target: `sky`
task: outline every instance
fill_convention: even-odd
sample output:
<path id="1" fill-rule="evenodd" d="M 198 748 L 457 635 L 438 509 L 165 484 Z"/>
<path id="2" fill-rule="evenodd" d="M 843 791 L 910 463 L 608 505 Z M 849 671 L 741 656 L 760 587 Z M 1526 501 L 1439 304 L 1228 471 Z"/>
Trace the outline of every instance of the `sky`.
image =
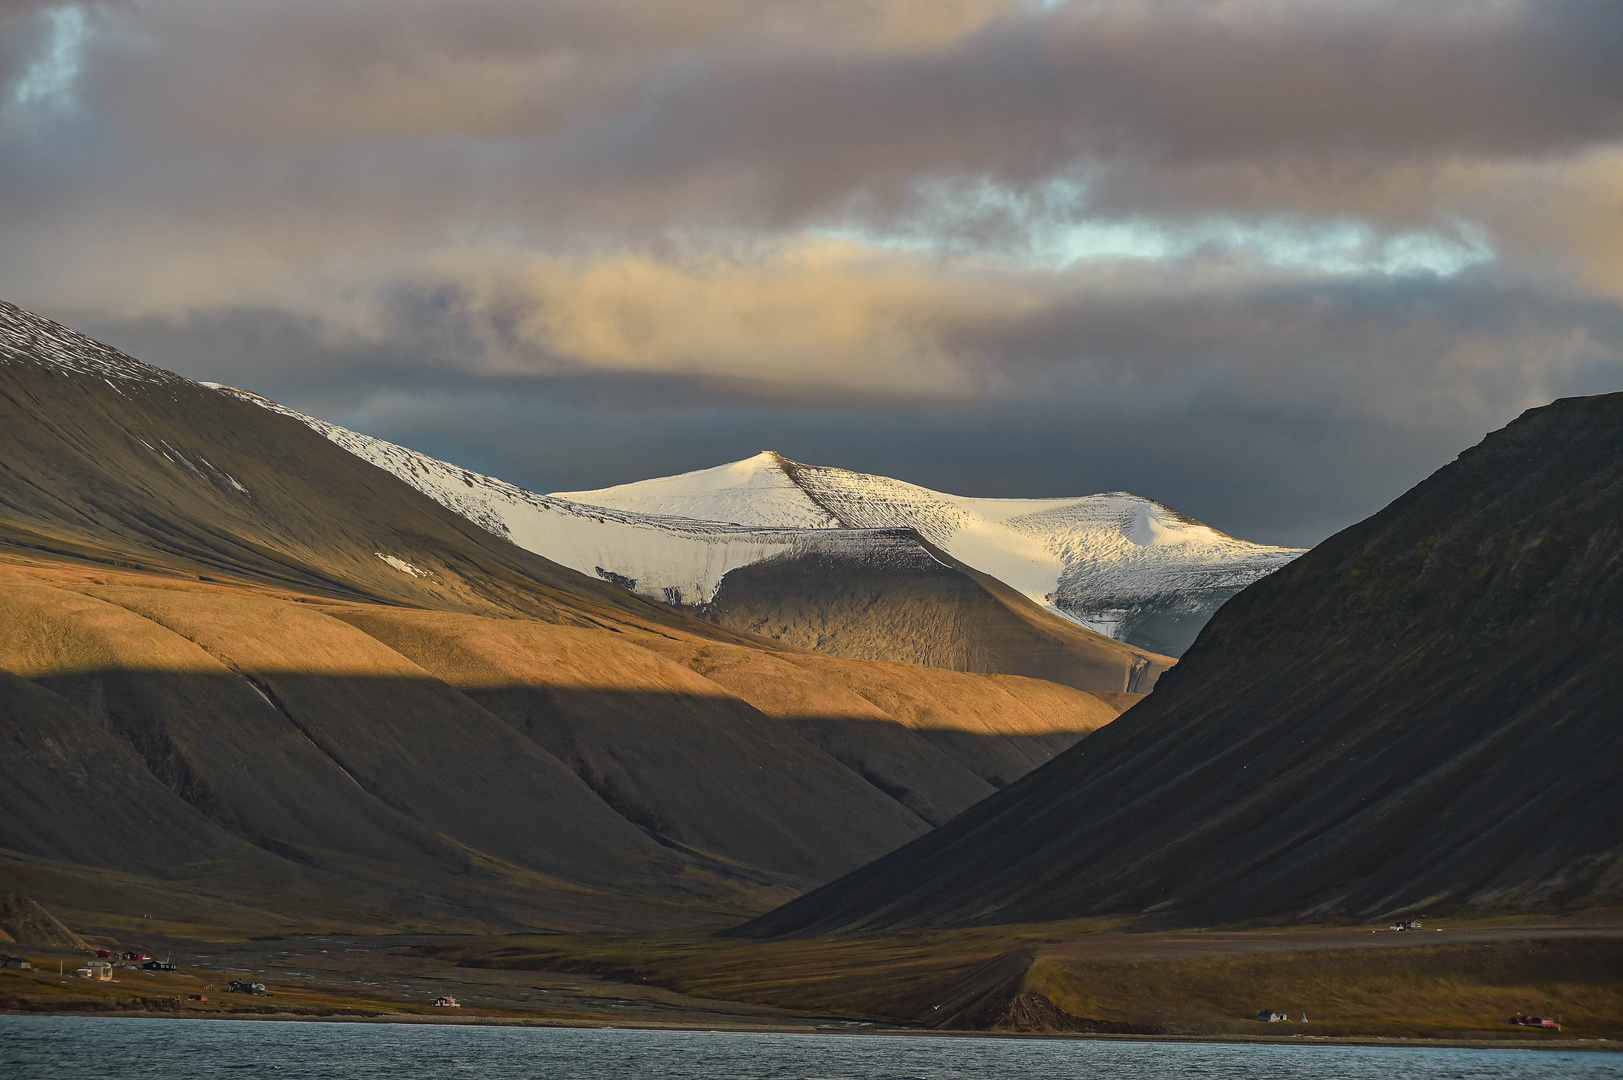
<path id="1" fill-rule="evenodd" d="M 1247 539 L 1308 545 L 1370 514 L 1521 411 L 1563 396 L 1623 390 L 1623 5 L 1614 0 L 362 0 L 113 0 L 60 3 L 0 0 L 0 296 L 186 375 L 244 386 L 308 412 L 543 491 L 592 488 L 743 459 L 763 449 L 977 496 L 1050 496 L 1131 489 Z"/>

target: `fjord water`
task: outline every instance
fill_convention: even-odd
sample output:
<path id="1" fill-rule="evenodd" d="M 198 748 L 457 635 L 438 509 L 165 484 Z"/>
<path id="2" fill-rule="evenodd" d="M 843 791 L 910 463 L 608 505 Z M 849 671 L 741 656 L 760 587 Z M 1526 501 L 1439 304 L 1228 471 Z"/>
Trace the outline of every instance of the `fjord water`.
<path id="1" fill-rule="evenodd" d="M 1004 1080 L 1148 1080 L 1192 1078 L 1203 1080 L 1388 1080 L 1530 1080 L 1623 1077 L 1623 1057 L 1609 1053 L 1413 1047 L 1302 1046 L 902 1035 L 804 1034 L 118 1018 L 0 1016 L 0 1076 L 7 1080 L 79 1076 L 197 1078 L 274 1076 L 280 1080 L 363 1080 L 467 1075 L 489 1080 L 964 1080 L 977 1077 Z"/>

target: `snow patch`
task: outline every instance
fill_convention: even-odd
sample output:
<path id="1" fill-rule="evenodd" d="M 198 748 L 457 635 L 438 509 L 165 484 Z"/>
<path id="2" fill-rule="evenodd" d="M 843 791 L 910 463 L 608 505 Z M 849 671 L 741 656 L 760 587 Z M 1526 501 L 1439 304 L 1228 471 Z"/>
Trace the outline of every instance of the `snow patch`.
<path id="1" fill-rule="evenodd" d="M 163 457 L 172 464 L 185 469 L 197 478 L 218 486 L 229 488 L 242 495 L 252 497 L 250 490 L 225 471 L 213 465 L 203 455 L 197 454 L 196 462 L 164 440 L 160 440 L 159 444 L 162 449 L 155 448 L 137 438 L 146 446 Z"/>
<path id="2" fill-rule="evenodd" d="M 379 552 L 373 552 L 376 556 L 394 569 L 402 573 L 419 578 L 430 577 L 430 572 L 417 567 L 411 563 L 394 556 Z"/>

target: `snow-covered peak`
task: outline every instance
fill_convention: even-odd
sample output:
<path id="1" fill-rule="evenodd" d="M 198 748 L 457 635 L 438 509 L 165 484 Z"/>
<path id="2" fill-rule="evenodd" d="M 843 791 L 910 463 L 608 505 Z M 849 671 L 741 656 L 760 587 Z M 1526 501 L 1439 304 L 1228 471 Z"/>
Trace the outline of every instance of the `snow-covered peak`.
<path id="1" fill-rule="evenodd" d="M 1181 648 L 1184 636 L 1232 593 L 1295 558 L 1301 551 L 1236 539 L 1148 498 L 1124 492 L 1051 499 L 992 499 L 957 496 L 882 476 L 796 462 L 770 451 L 751 458 L 707 470 L 563 496 L 612 508 L 759 525 L 860 529 L 910 529 L 965 563 L 995 577 L 1056 612 L 1100 632 L 1125 637 L 1148 618 L 1178 629 L 1162 646 Z"/>
<path id="2" fill-rule="evenodd" d="M 1216 607 L 1235 592 L 1300 555 L 1300 551 L 1232 538 L 1152 500 L 1123 492 L 1055 499 L 984 499 L 952 495 L 881 476 L 795 462 L 772 451 L 713 468 L 594 490 L 543 495 L 305 415 L 247 392 L 217 388 L 301 422 L 490 531 L 556 562 L 676 604 L 710 603 L 726 573 L 764 560 L 807 550 L 877 550 L 910 532 L 1082 626 L 1158 651 L 1180 653 Z"/>
<path id="3" fill-rule="evenodd" d="M 664 515 L 766 528 L 836 528 L 841 522 L 814 501 L 790 476 L 786 459 L 772 451 L 764 451 L 750 458 L 707 469 L 595 490 L 553 493 L 556 498 L 643 514 Z"/>
<path id="4" fill-rule="evenodd" d="M 457 466 L 410 449 L 315 418 L 249 392 L 217 384 L 204 385 L 301 422 L 349 452 L 392 475 L 475 524 L 549 560 L 658 600 L 686 606 L 709 604 L 728 572 L 779 556 L 832 547 L 847 553 L 891 550 L 909 538 L 891 532 L 762 526 L 699 520 L 592 505 L 565 498 L 539 494 L 506 481 Z M 395 558 L 381 553 L 379 557 L 400 570 Z M 770 492 L 770 485 L 749 490 Z"/>

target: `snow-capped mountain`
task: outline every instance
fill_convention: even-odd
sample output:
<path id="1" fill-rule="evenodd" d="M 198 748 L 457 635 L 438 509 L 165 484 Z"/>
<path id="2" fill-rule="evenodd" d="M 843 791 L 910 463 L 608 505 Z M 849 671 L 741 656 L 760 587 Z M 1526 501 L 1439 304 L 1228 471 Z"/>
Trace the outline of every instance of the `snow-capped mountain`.
<path id="1" fill-rule="evenodd" d="M 1121 492 L 1057 499 L 982 499 L 947 494 L 884 477 L 798 463 L 768 450 L 747 460 L 700 471 L 603 489 L 561 493 L 554 497 L 630 512 L 706 519 L 743 526 L 813 529 L 911 529 L 958 560 L 1005 582 L 1036 602 L 1095 631 L 1162 652 L 1181 654 L 1213 611 L 1231 595 L 1300 555 L 1301 550 L 1253 543 L 1228 536 L 1148 498 Z"/>
<path id="2" fill-rule="evenodd" d="M 205 384 L 301 422 L 358 457 L 386 471 L 483 528 L 562 565 L 668 603 L 692 607 L 708 604 L 729 571 L 777 557 L 837 550 L 843 554 L 879 558 L 898 545 L 917 547 L 905 530 L 755 526 L 593 506 L 556 496 L 541 495 L 510 483 L 451 464 L 410 449 L 323 421 L 246 391 L 217 384 Z"/>
<path id="3" fill-rule="evenodd" d="M 725 466 L 604 489 L 544 495 L 297 412 L 247 391 L 211 386 L 299 421 L 491 532 L 563 565 L 669 603 L 690 607 L 710 605 L 729 572 L 773 560 L 825 554 L 861 564 L 920 558 L 914 534 L 966 565 L 998 579 L 1037 603 L 1092 631 L 1161 653 L 1179 655 L 1218 606 L 1241 588 L 1290 561 L 1300 551 L 1236 540 L 1149 499 L 1124 493 L 1055 499 L 977 499 L 946 494 L 884 477 L 798 463 L 770 451 Z"/>

